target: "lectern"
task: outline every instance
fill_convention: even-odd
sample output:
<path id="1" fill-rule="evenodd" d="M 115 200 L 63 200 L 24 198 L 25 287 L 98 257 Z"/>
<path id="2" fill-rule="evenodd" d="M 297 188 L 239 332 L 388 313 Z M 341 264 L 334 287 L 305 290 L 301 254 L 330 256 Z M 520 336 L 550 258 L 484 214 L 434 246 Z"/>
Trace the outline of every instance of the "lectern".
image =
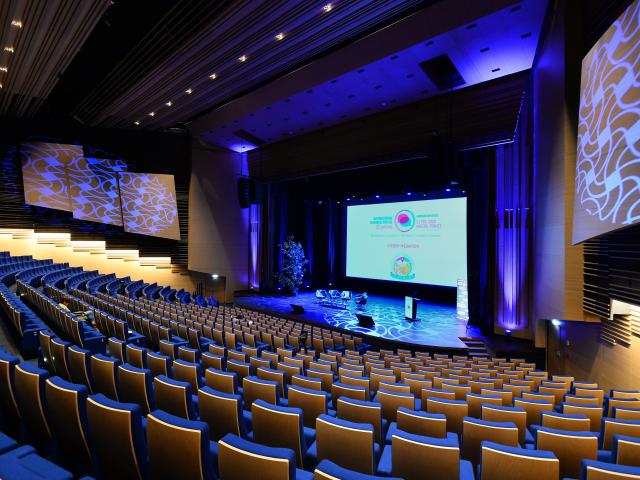
<path id="1" fill-rule="evenodd" d="M 417 303 L 418 299 L 409 296 L 405 296 L 405 318 L 408 320 L 416 320 L 417 312 Z"/>

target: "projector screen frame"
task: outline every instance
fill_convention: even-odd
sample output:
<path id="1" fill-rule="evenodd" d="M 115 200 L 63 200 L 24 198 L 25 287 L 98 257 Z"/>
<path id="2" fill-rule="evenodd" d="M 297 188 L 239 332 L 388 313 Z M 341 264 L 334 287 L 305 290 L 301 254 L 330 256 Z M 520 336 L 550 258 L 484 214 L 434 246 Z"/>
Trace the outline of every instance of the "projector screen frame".
<path id="1" fill-rule="evenodd" d="M 458 188 L 452 188 L 450 192 L 440 191 L 425 193 L 400 194 L 385 196 L 361 198 L 352 198 L 340 203 L 341 228 L 339 232 L 340 238 L 339 243 L 341 247 L 338 260 L 339 270 L 339 282 L 341 286 L 360 291 L 378 292 L 395 296 L 410 295 L 430 300 L 450 304 L 455 302 L 457 287 L 444 285 L 387 280 L 368 277 L 347 276 L 347 211 L 349 206 L 387 204 L 429 200 L 436 200 L 462 198 L 467 200 L 465 226 L 466 239 L 465 243 L 466 249 L 466 262 L 467 280 L 469 276 L 469 211 L 469 195 Z"/>

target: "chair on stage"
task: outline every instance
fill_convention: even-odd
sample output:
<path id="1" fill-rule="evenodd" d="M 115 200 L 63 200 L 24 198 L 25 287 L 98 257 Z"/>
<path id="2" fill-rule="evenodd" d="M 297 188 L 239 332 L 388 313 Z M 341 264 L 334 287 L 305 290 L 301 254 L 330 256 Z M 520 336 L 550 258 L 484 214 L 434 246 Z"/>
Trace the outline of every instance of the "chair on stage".
<path id="1" fill-rule="evenodd" d="M 352 297 L 353 296 L 351 291 L 346 290 L 341 292 L 340 296 L 343 306 L 345 306 L 351 301 Z"/>
<path id="2" fill-rule="evenodd" d="M 327 291 L 323 289 L 317 289 L 315 293 L 315 296 L 318 302 L 321 303 L 327 299 L 328 295 Z"/>
<path id="3" fill-rule="evenodd" d="M 363 309 L 367 303 L 368 295 L 366 292 L 364 292 L 360 294 L 356 294 L 354 297 L 354 302 L 358 309 Z"/>

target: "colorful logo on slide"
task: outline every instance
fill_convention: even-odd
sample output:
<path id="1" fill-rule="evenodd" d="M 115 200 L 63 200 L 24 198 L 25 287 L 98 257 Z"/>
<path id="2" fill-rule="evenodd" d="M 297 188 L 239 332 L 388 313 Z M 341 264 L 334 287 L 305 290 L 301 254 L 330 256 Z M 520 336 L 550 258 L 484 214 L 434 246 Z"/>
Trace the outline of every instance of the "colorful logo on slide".
<path id="1" fill-rule="evenodd" d="M 400 211 L 395 215 L 394 219 L 394 223 L 397 229 L 402 232 L 407 232 L 411 230 L 415 225 L 415 215 L 409 210 L 405 209 Z"/>
<path id="2" fill-rule="evenodd" d="M 410 280 L 414 278 L 416 274 L 412 273 L 413 269 L 413 264 L 412 260 L 408 257 L 403 255 L 398 257 L 393 260 L 392 270 L 390 274 L 392 278 L 399 280 Z"/>

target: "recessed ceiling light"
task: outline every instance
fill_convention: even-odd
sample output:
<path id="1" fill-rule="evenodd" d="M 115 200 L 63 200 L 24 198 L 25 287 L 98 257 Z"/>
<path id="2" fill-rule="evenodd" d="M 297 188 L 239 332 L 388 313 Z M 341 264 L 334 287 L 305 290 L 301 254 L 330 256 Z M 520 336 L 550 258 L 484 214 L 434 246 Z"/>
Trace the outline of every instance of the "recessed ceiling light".
<path id="1" fill-rule="evenodd" d="M 150 111 L 149 116 L 154 117 L 155 116 L 155 112 L 151 112 Z"/>
<path id="2" fill-rule="evenodd" d="M 333 8 L 333 4 L 331 3 L 327 3 L 327 4 L 323 6 L 323 10 L 325 13 L 330 12 Z"/>
<path id="3" fill-rule="evenodd" d="M 285 35 L 283 32 L 276 34 L 275 36 L 275 40 L 279 41 L 284 39 Z"/>
<path id="4" fill-rule="evenodd" d="M 171 107 L 173 104 L 173 102 L 171 101 L 167 101 L 165 104 L 166 106 Z"/>
<path id="5" fill-rule="evenodd" d="M 189 95 L 191 95 L 193 92 L 194 91 L 190 88 L 186 90 L 185 93 Z"/>
<path id="6" fill-rule="evenodd" d="M 14 53 L 14 48 L 10 46 L 6 46 L 5 48 L 4 46 L 4 51 L 11 53 Z"/>
<path id="7" fill-rule="evenodd" d="M 212 74 L 208 77 L 212 80 L 215 80 L 217 78 L 217 74 L 215 73 Z"/>
<path id="8" fill-rule="evenodd" d="M 137 127 L 138 126 L 140 125 L 140 121 L 134 121 L 134 123 Z"/>
<path id="9" fill-rule="evenodd" d="M 8 68 L 5 66 L 0 66 L 0 71 L 4 72 L 8 72 Z"/>
<path id="10" fill-rule="evenodd" d="M 243 55 L 239 57 L 239 61 L 241 62 L 245 62 L 246 61 L 248 57 L 245 55 Z"/>
<path id="11" fill-rule="evenodd" d="M 22 28 L 23 25 L 21 21 L 19 20 L 12 20 L 11 25 L 18 28 Z"/>

